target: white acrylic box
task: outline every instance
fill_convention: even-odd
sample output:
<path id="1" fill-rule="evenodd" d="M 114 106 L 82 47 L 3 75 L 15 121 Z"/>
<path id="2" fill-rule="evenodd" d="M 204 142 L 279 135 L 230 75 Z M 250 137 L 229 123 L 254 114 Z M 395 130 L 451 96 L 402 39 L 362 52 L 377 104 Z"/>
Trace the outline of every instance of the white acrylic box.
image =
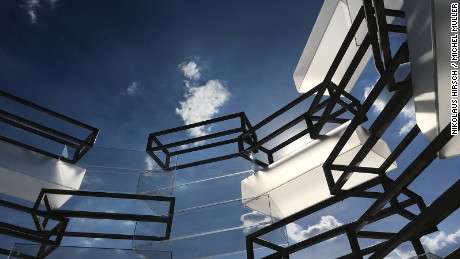
<path id="1" fill-rule="evenodd" d="M 77 166 L 43 155 L 0 140 L 0 192 L 11 196 L 30 201 L 35 202 L 42 188 L 72 190 L 78 190 L 85 174 L 86 170 Z M 50 195 L 49 199 L 51 207 L 56 208 L 61 207 L 71 196 L 69 195 Z"/>
<path id="2" fill-rule="evenodd" d="M 245 202 L 244 205 L 265 214 L 270 213 L 273 217 L 283 218 L 332 197 L 330 193 L 322 166 L 342 135 L 349 123 L 346 123 L 326 134 L 326 138 L 319 140 L 314 140 L 297 150 L 245 179 L 241 183 L 242 198 Z M 370 134 L 362 128 L 358 127 L 340 153 L 334 164 L 348 165 L 353 158 L 368 138 Z M 366 167 L 379 167 L 391 153 L 387 145 L 383 140 L 379 140 L 360 165 Z M 354 173 L 342 188 L 346 190 L 375 178 L 376 174 Z M 268 195 L 271 201 L 277 208 L 278 215 L 273 215 L 273 210 L 266 206 L 267 202 L 259 202 L 258 198 L 262 195 Z M 395 163 L 387 171 L 397 168 Z"/>
<path id="3" fill-rule="evenodd" d="M 460 64 L 459 62 L 451 62 L 450 56 L 451 46 L 450 42 L 452 33 L 450 31 L 450 4 L 459 1 L 447 0 L 440 1 L 426 0 L 406 0 L 405 4 L 406 12 L 408 41 L 413 90 L 417 124 L 422 132 L 429 141 L 432 141 L 451 120 L 451 113 L 450 109 L 451 99 L 456 99 L 458 106 L 459 97 L 451 97 L 451 70 L 455 70 L 460 71 L 451 67 L 451 63 Z M 445 158 L 456 156 L 460 154 L 460 138 L 457 134 L 439 151 L 439 158 Z"/>

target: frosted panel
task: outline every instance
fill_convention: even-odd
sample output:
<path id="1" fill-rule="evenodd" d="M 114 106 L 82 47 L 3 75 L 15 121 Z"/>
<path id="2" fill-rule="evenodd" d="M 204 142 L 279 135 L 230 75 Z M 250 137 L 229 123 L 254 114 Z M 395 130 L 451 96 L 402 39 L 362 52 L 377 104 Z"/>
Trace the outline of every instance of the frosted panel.
<path id="1" fill-rule="evenodd" d="M 26 149 L 11 144 L 0 140 L 0 173 L 2 176 L 2 181 L 0 181 L 0 191 L 5 194 L 13 196 L 22 199 L 34 202 L 37 198 L 42 188 L 46 188 L 72 190 L 78 190 L 85 174 L 85 169 Z M 58 208 L 64 204 L 69 197 L 63 196 L 57 199 L 50 200 L 51 205 Z"/>
<path id="2" fill-rule="evenodd" d="M 406 0 L 406 13 L 409 54 L 412 77 L 413 90 L 417 124 L 422 132 L 429 141 L 432 141 L 451 120 L 451 102 L 457 102 L 454 105 L 457 115 L 459 102 L 457 81 L 458 82 L 458 68 L 451 67 L 451 45 L 450 18 L 450 4 L 459 1 Z M 439 151 L 439 158 L 446 158 L 456 156 L 460 154 L 460 138 L 457 134 Z M 456 88 L 456 94 L 451 97 L 451 84 Z M 455 120 L 458 132 L 458 114 Z M 452 60 L 453 64 L 458 66 L 458 61 Z M 451 75 L 451 73 L 457 73 L 456 75 Z"/>
<path id="3" fill-rule="evenodd" d="M 173 239 L 170 240 L 146 244 L 134 247 L 134 249 L 139 250 L 146 249 L 166 251 L 173 251 L 173 258 L 178 259 L 201 258 L 218 256 L 232 253 L 241 255 L 241 258 L 245 258 L 246 246 L 245 240 L 247 234 L 255 230 L 254 228 L 249 232 L 245 232 L 243 227 L 236 228 L 224 229 L 218 231 L 189 237 Z M 285 239 L 275 233 L 263 238 L 275 244 L 282 246 L 286 245 Z M 261 246 L 255 245 L 255 249 L 259 249 Z"/>
<path id="4" fill-rule="evenodd" d="M 326 159 L 333 149 L 349 124 L 348 122 L 326 134 L 327 137 L 320 140 L 314 140 L 308 144 L 245 179 L 241 182 L 242 198 L 248 201 L 245 205 L 266 214 L 270 213 L 270 208 L 259 202 L 259 195 L 269 194 L 271 200 L 275 203 L 281 214 L 275 216 L 281 218 L 286 217 L 331 197 L 322 166 Z M 367 139 L 370 134 L 359 126 L 343 148 L 339 156 L 335 161 L 335 164 L 339 164 L 348 165 Z M 362 162 L 360 166 L 369 167 L 379 167 L 390 154 L 390 150 L 384 141 L 379 140 L 370 153 Z M 375 178 L 375 174 L 356 173 L 351 176 L 344 186 L 344 189 L 349 189 L 355 186 Z M 397 167 L 395 163 L 390 166 L 388 171 Z"/>
<path id="5" fill-rule="evenodd" d="M 51 254 L 46 257 L 48 259 L 60 259 L 64 258 L 69 259 L 79 259 L 83 258 L 88 259 L 111 259 L 115 258 L 120 259 L 132 259 L 136 258 L 143 259 L 172 259 L 172 252 L 168 251 L 162 251 L 146 250 L 138 251 L 131 249 L 122 249 L 104 248 L 82 247 L 61 247 L 56 248 Z M 26 244 L 15 244 L 13 251 L 24 254 L 29 255 L 36 255 L 40 248 L 40 245 Z M 8 258 L 16 258 L 18 257 L 11 256 Z"/>

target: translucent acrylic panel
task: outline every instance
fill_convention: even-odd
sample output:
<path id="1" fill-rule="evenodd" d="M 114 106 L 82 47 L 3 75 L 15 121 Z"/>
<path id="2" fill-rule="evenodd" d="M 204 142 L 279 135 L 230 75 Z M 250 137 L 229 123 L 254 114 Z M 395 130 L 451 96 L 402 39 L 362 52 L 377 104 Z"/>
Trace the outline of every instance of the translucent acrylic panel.
<path id="1" fill-rule="evenodd" d="M 217 231 L 222 229 L 244 227 L 243 231 L 249 232 L 251 228 L 256 228 L 273 223 L 270 216 L 262 215 L 261 214 L 243 206 L 241 200 L 233 200 L 212 205 L 193 209 L 180 211 L 175 213 L 171 235 L 172 238 L 176 238 L 195 235 L 205 233 Z"/>
<path id="2" fill-rule="evenodd" d="M 204 180 L 181 185 L 176 185 L 173 190 L 173 194 L 176 198 L 176 204 L 175 211 L 179 210 L 225 201 L 237 199 L 241 199 L 241 193 L 240 184 L 243 179 L 249 176 L 251 172 L 247 171 L 245 172 L 237 173 L 208 179 Z"/>
<path id="3" fill-rule="evenodd" d="M 151 172 L 142 174 L 139 181 L 138 194 L 159 195 L 173 196 L 176 198 L 175 211 L 225 201 L 237 199 L 241 199 L 241 193 L 240 186 L 241 180 L 249 176 L 253 171 L 245 171 L 227 175 L 210 178 L 198 181 L 174 185 L 176 186 L 168 185 L 174 183 L 174 173 L 158 172 Z"/>
<path id="4" fill-rule="evenodd" d="M 84 247 L 65 247 L 61 246 L 56 248 L 51 254 L 45 257 L 51 259 L 60 259 L 64 258 L 69 259 L 79 259 L 83 258 L 88 259 L 110 259 L 114 258 L 121 259 L 131 259 L 135 258 L 144 259 L 172 259 L 172 252 L 168 251 L 162 251 L 146 250 L 138 251 L 131 249 L 120 249 L 106 248 Z M 13 249 L 15 252 L 29 255 L 36 254 L 40 248 L 40 245 L 24 244 L 16 244 Z M 10 258 L 18 258 L 12 256 Z"/>
<path id="5" fill-rule="evenodd" d="M 253 166 L 251 162 L 245 159 L 240 157 L 229 159 L 216 162 L 183 169 L 177 170 L 176 173 L 176 181 L 175 179 L 177 185 L 217 177 L 245 171 L 252 170 Z M 178 159 L 180 160 L 180 155 Z"/>
<path id="6" fill-rule="evenodd" d="M 136 193 L 137 188 L 139 181 L 139 177 L 143 171 L 125 170 L 121 170 L 106 168 L 94 168 L 90 167 L 86 168 L 86 172 L 81 185 L 80 190 L 94 190 L 108 192 Z"/>
<path id="7" fill-rule="evenodd" d="M 86 232 L 90 233 L 113 234 L 120 234 L 133 235 L 135 227 L 135 222 L 131 221 L 119 220 L 98 219 L 76 218 L 71 218 L 65 231 L 74 232 Z"/>
<path id="8" fill-rule="evenodd" d="M 138 245 L 133 249 L 140 250 L 146 249 L 159 250 L 166 250 L 173 251 L 173 258 L 176 259 L 203 258 L 211 257 L 220 255 L 237 254 L 241 256 L 235 258 L 244 258 L 246 249 L 246 235 L 253 231 L 254 229 L 248 232 L 244 231 L 244 227 L 224 229 L 223 230 L 183 238 L 171 239 L 166 241 L 147 243 L 142 245 Z M 279 237 L 276 243 L 278 245 L 285 246 L 286 244 L 283 238 Z M 255 249 L 260 249 L 261 247 L 255 244 Z"/>
<path id="9" fill-rule="evenodd" d="M 173 195 L 173 187 L 175 184 L 175 171 L 171 171 L 167 172 L 163 171 L 146 171 L 141 174 L 139 180 L 137 188 L 137 193 L 140 194 L 163 195 L 169 196 Z"/>
<path id="10" fill-rule="evenodd" d="M 139 171 L 140 170 L 160 170 L 159 166 L 155 163 L 151 157 L 144 151 L 138 150 L 131 150 L 110 148 L 94 147 L 77 163 L 81 166 L 85 168 L 90 167 L 100 167 L 116 169 L 133 170 Z M 175 158 L 171 158 L 171 161 L 175 161 Z"/>
<path id="11" fill-rule="evenodd" d="M 147 222 L 139 221 L 135 223 L 135 225 L 134 234 L 140 236 L 148 236 L 165 237 L 167 232 L 167 225 L 166 223 L 156 222 Z M 134 242 L 140 244 L 145 243 L 150 241 L 148 241 L 140 240 L 137 240 Z"/>

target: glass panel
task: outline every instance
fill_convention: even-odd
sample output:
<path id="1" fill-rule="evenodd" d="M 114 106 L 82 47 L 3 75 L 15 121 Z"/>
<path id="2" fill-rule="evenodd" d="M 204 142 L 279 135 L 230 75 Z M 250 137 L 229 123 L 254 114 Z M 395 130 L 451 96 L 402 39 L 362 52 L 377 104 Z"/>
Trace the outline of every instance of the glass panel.
<path id="1" fill-rule="evenodd" d="M 237 199 L 241 199 L 241 193 L 240 184 L 243 179 L 249 176 L 252 173 L 248 171 L 246 172 L 238 173 L 204 180 L 176 186 L 174 188 L 173 193 L 176 198 L 176 205 L 175 209 L 176 211 L 188 208 L 210 204 L 225 201 Z"/>
<path id="2" fill-rule="evenodd" d="M 242 226 L 234 228 L 224 229 L 217 231 L 187 237 L 168 240 L 167 241 L 147 243 L 139 246 L 135 246 L 136 251 L 145 249 L 174 251 L 174 259 L 191 258 L 203 258 L 212 257 L 220 255 L 227 255 L 232 254 L 239 255 L 234 258 L 244 258 L 246 251 L 246 235 L 255 230 L 255 228 L 248 232 L 244 231 L 245 227 Z M 286 245 L 283 238 L 279 236 L 275 243 L 282 246 Z M 255 244 L 255 249 L 260 249 L 261 247 Z"/>
<path id="3" fill-rule="evenodd" d="M 136 171 L 151 170 L 161 170 L 160 168 L 153 160 L 145 151 L 135 150 L 129 150 L 109 148 L 95 147 L 90 150 L 77 164 L 85 168 L 90 168 L 92 167 L 97 168 L 101 167 L 122 170 L 127 171 L 132 170 Z M 162 155 L 155 153 L 163 159 Z M 176 160 L 175 158 L 171 158 L 172 162 Z"/>
<path id="4" fill-rule="evenodd" d="M 114 258 L 121 259 L 130 259 L 134 258 L 145 259 L 172 259 L 172 252 L 168 251 L 164 251 L 144 250 L 139 251 L 131 249 L 124 249 L 102 248 L 78 247 L 64 247 L 60 246 L 62 247 L 58 247 L 49 255 L 45 258 L 52 259 L 59 259 L 63 258 L 70 259 L 79 259 L 83 258 L 88 259 L 110 259 Z M 31 255 L 36 255 L 40 248 L 40 245 L 28 244 L 15 244 L 13 251 L 24 254 Z M 16 258 L 18 257 L 11 256 L 8 258 Z"/>
<path id="5" fill-rule="evenodd" d="M 235 173 L 247 171 L 252 169 L 252 163 L 244 158 L 239 157 L 230 159 L 208 164 L 182 169 L 176 171 L 176 184 L 178 185 L 210 178 L 227 175 Z"/>

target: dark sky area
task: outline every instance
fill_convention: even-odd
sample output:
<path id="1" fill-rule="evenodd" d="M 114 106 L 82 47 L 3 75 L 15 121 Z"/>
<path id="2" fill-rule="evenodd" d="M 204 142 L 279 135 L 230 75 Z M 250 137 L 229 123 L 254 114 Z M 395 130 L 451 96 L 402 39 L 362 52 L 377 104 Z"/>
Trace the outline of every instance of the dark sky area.
<path id="1" fill-rule="evenodd" d="M 292 76 L 323 2 L 318 0 L 132 0 L 0 0 L 0 89 L 101 129 L 95 146 L 144 151 L 149 133 L 183 125 L 185 123 L 244 111 L 254 125 L 298 96 Z M 414 184 L 414 189 L 430 203 L 458 178 L 459 157 L 434 163 Z M 442 254 L 450 250 L 460 239 L 460 228 L 457 211 L 443 223 L 438 233 L 425 240 L 425 245 Z M 314 224 L 326 224 L 320 216 L 337 215 L 353 208 L 362 208 L 370 204 L 345 203 L 337 208 L 321 212 L 314 219 L 298 222 L 304 229 L 291 228 L 291 240 L 298 238 Z M 412 105 L 396 121 L 384 138 L 392 149 L 403 138 L 397 133 L 415 119 Z M 371 61 L 352 93 L 361 101 L 377 77 Z M 426 146 L 427 141 L 419 135 L 408 157 L 418 155 L 418 146 Z M 330 243 L 329 247 L 318 248 L 312 252 L 341 250 Z M 392 254 L 392 258 L 404 258 L 404 247 Z M 411 161 L 398 161 L 399 174 Z M 344 217 L 332 223 L 347 223 L 348 218 Z M 214 196 L 223 195 L 214 187 Z M 432 175 L 438 176 L 434 185 Z M 191 132 L 197 136 L 203 132 Z M 374 108 L 379 111 L 378 102 Z M 377 113 L 370 111 L 371 117 Z"/>

